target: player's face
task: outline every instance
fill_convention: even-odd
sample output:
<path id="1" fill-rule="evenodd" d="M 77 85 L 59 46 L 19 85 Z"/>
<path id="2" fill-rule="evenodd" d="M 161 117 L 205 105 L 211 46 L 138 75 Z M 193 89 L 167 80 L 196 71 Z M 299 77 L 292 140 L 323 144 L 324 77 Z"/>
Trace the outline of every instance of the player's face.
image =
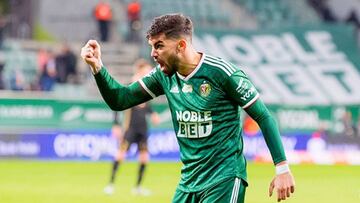
<path id="1" fill-rule="evenodd" d="M 178 45 L 178 40 L 169 38 L 166 38 L 165 34 L 159 34 L 161 35 L 154 36 L 149 38 L 148 43 L 150 44 L 151 48 L 151 55 L 156 62 L 160 65 L 161 69 L 166 75 L 171 76 L 178 70 L 179 59 L 177 55 L 178 53 L 177 49 Z"/>

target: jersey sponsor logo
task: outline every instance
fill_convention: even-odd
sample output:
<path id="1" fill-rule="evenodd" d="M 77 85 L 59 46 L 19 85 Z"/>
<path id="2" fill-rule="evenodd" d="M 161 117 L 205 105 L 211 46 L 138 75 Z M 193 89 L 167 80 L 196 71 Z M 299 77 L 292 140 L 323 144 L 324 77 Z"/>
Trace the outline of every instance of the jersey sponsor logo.
<path id="1" fill-rule="evenodd" d="M 245 101 L 247 101 L 251 96 L 251 94 L 252 96 L 254 92 L 255 94 L 255 88 L 252 86 L 246 93 L 241 96 L 241 99 Z"/>
<path id="2" fill-rule="evenodd" d="M 198 112 L 194 111 L 176 111 L 176 116 L 179 126 L 179 128 L 177 134 L 178 137 L 195 138 L 201 138 L 209 136 L 211 134 L 213 126 L 212 127 L 212 122 L 211 111 Z"/>
<path id="3" fill-rule="evenodd" d="M 183 89 L 182 87 L 182 92 L 185 93 L 190 93 L 194 90 L 193 89 L 192 85 L 184 84 Z"/>
<path id="4" fill-rule="evenodd" d="M 174 85 L 170 90 L 171 93 L 179 93 L 179 89 L 177 85 Z"/>
<path id="5" fill-rule="evenodd" d="M 211 90 L 211 87 L 209 83 L 206 82 L 208 81 L 204 81 L 202 85 L 200 85 L 200 93 L 202 97 L 206 97 L 210 94 Z"/>
<path id="6" fill-rule="evenodd" d="M 243 80 L 245 79 L 241 78 L 237 87 L 236 90 L 238 93 L 243 93 L 248 87 L 248 83 Z"/>

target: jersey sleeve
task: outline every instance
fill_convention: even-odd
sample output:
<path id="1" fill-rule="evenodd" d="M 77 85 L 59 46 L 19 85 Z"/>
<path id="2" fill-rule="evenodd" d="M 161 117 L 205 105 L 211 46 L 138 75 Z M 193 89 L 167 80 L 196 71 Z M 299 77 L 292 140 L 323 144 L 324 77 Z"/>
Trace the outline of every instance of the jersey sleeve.
<path id="1" fill-rule="evenodd" d="M 151 99 L 150 95 L 142 88 L 138 82 L 135 82 L 129 85 L 124 85 L 117 82 L 108 72 L 104 66 L 94 77 L 100 92 L 104 100 L 111 109 L 117 111 L 124 110 L 126 109 L 147 101 Z"/>
<path id="2" fill-rule="evenodd" d="M 279 128 L 278 127 L 275 119 L 271 114 L 265 105 L 261 100 L 262 99 L 257 99 L 254 104 L 247 108 L 245 110 L 250 117 L 255 120 L 261 129 L 262 132 L 266 143 L 272 156 L 273 162 L 275 165 L 281 162 L 286 160 L 286 158 L 283 145 L 280 136 Z"/>
<path id="3" fill-rule="evenodd" d="M 235 72 L 229 76 L 226 76 L 225 81 L 225 90 L 229 95 L 232 99 L 233 99 L 244 109 L 248 107 L 252 104 L 259 98 L 259 94 L 255 87 L 244 72 L 238 69 Z"/>
<path id="4" fill-rule="evenodd" d="M 154 98 L 163 94 L 164 94 L 164 92 L 161 81 L 162 82 L 165 79 L 159 67 L 157 66 L 148 74 L 141 79 L 139 81 L 140 84 L 145 91 L 153 98 Z"/>
<path id="5" fill-rule="evenodd" d="M 230 96 L 234 100 L 246 111 L 251 118 L 255 120 L 261 129 L 266 143 L 269 149 L 273 159 L 274 164 L 280 163 L 282 161 L 286 160 L 284 149 L 281 141 L 280 134 L 278 127 L 275 120 L 270 113 L 264 104 L 259 98 L 259 94 L 255 87 L 244 72 L 237 68 L 236 66 L 231 67 L 236 70 L 230 76 L 228 75 L 225 80 L 225 90 Z"/>

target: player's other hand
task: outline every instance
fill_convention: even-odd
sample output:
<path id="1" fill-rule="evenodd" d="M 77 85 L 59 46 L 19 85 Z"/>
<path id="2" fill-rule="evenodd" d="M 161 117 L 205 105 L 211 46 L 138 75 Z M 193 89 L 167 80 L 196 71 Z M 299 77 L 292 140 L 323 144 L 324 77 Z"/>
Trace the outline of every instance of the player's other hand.
<path id="1" fill-rule="evenodd" d="M 83 48 L 82 46 L 81 52 L 81 56 L 84 61 L 89 65 L 93 73 L 94 74 L 98 73 L 103 65 L 101 59 L 101 53 L 100 46 L 96 40 L 89 40 Z"/>
<path id="2" fill-rule="evenodd" d="M 276 176 L 271 182 L 269 188 L 269 195 L 271 198 L 274 188 L 277 193 L 277 201 L 279 202 L 282 200 L 286 200 L 286 198 L 289 198 L 291 193 L 294 193 L 295 189 L 295 183 L 293 175 L 292 176 L 291 172 L 287 172 Z"/>

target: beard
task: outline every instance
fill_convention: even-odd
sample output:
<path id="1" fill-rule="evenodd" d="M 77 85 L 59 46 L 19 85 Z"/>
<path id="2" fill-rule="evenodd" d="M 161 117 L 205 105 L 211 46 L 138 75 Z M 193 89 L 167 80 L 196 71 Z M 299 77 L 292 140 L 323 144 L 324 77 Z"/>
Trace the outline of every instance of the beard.
<path id="1" fill-rule="evenodd" d="M 179 59 L 176 55 L 172 55 L 168 58 L 167 62 L 164 62 L 160 63 L 161 70 L 168 76 L 170 77 L 175 74 L 178 69 L 179 63 Z"/>

